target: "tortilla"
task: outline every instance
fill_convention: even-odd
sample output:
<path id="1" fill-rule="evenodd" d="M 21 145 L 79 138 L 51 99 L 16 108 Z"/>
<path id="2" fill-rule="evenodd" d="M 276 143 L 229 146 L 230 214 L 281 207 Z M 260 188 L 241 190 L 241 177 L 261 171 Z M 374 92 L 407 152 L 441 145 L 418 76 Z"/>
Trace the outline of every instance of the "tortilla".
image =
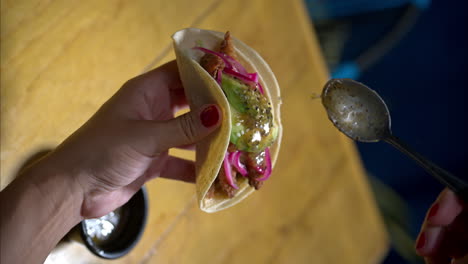
<path id="1" fill-rule="evenodd" d="M 218 129 L 196 145 L 196 191 L 200 209 L 210 213 L 219 211 L 235 205 L 251 194 L 255 189 L 249 185 L 247 180 L 243 179 L 238 182 L 239 189 L 233 198 L 216 197 L 208 198 L 206 194 L 216 178 L 221 167 L 229 144 L 231 128 L 231 113 L 228 101 L 222 89 L 214 79 L 200 66 L 199 62 L 204 53 L 192 48 L 201 45 L 209 49 L 215 49 L 223 39 L 225 33 L 192 28 L 188 28 L 176 32 L 172 37 L 181 79 L 191 109 L 197 109 L 204 105 L 211 104 L 217 104 L 222 110 L 223 121 L 219 129 Z M 232 38 L 239 62 L 250 72 L 257 72 L 265 93 L 272 105 L 273 118 L 278 128 L 277 140 L 270 148 L 273 169 L 276 162 L 280 148 L 282 136 L 282 128 L 280 116 L 280 108 L 281 102 L 279 85 L 273 73 L 267 63 L 262 59 L 258 53 L 239 40 Z"/>

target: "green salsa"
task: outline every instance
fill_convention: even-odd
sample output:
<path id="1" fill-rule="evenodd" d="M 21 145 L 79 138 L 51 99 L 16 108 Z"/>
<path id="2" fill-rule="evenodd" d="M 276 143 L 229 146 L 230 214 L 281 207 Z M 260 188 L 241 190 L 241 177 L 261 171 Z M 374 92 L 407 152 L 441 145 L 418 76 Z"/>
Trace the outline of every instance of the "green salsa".
<path id="1" fill-rule="evenodd" d="M 232 128 L 230 138 L 231 143 L 235 144 L 238 149 L 247 152 L 261 152 L 273 144 L 277 137 L 278 129 L 273 119 L 271 104 L 266 97 L 255 87 L 250 86 L 229 75 L 223 74 L 221 86 L 226 95 L 228 101 L 229 101 L 232 114 L 231 123 L 232 121 Z"/>

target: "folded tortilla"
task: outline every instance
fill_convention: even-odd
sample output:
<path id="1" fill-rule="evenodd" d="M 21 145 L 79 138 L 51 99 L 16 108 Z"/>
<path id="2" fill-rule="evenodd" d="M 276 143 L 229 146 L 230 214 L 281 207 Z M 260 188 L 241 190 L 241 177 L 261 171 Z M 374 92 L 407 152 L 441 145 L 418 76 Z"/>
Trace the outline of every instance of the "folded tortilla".
<path id="1" fill-rule="evenodd" d="M 206 212 L 216 212 L 237 204 L 251 194 L 255 189 L 249 185 L 245 178 L 238 181 L 239 188 L 234 198 L 220 197 L 207 197 L 207 193 L 216 178 L 221 167 L 230 141 L 231 125 L 231 113 L 228 101 L 222 89 L 213 77 L 200 66 L 199 62 L 204 53 L 193 48 L 201 44 L 208 49 L 214 50 L 223 39 L 225 33 L 193 28 L 188 28 L 176 32 L 172 37 L 181 79 L 191 109 L 195 109 L 208 104 L 217 104 L 222 110 L 222 116 L 223 120 L 220 128 L 196 145 L 196 191 L 200 209 Z M 257 72 L 265 94 L 271 102 L 274 121 L 278 127 L 278 135 L 276 141 L 270 148 L 273 169 L 278 156 L 282 135 L 282 127 L 280 117 L 280 106 L 281 102 L 279 85 L 273 73 L 268 65 L 257 52 L 239 40 L 232 38 L 238 61 L 250 72 Z"/>

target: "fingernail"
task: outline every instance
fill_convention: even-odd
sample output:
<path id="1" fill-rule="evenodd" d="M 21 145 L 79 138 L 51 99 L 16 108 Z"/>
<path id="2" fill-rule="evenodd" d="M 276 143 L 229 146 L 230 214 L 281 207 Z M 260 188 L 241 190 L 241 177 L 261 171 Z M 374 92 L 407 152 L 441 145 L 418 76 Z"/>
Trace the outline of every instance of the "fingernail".
<path id="1" fill-rule="evenodd" d="M 418 239 L 416 246 L 416 250 L 420 250 L 425 247 L 426 241 L 426 235 L 424 231 L 423 233 L 421 233 Z"/>
<path id="2" fill-rule="evenodd" d="M 428 214 L 428 219 L 436 215 L 439 209 L 439 204 L 437 203 L 433 205 Z"/>
<path id="3" fill-rule="evenodd" d="M 200 119 L 204 127 L 211 127 L 218 123 L 219 118 L 219 114 L 218 110 L 215 105 L 210 105 L 203 110 L 200 115 Z"/>

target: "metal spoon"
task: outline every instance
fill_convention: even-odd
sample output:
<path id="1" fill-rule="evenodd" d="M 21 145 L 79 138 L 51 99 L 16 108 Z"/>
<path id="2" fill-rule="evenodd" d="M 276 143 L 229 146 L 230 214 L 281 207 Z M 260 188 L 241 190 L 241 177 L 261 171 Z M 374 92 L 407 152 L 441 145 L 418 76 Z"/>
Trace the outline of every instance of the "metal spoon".
<path id="1" fill-rule="evenodd" d="M 339 130 L 353 140 L 364 142 L 377 142 L 381 140 L 385 141 L 413 159 L 428 172 L 443 184 L 448 187 L 458 195 L 464 201 L 468 202 L 468 184 L 459 178 L 441 168 L 411 149 L 399 139 L 391 134 L 391 120 L 388 108 L 383 100 L 376 92 L 365 85 L 350 79 L 332 79 L 325 84 L 321 97 L 323 104 L 327 111 L 328 117 Z"/>

